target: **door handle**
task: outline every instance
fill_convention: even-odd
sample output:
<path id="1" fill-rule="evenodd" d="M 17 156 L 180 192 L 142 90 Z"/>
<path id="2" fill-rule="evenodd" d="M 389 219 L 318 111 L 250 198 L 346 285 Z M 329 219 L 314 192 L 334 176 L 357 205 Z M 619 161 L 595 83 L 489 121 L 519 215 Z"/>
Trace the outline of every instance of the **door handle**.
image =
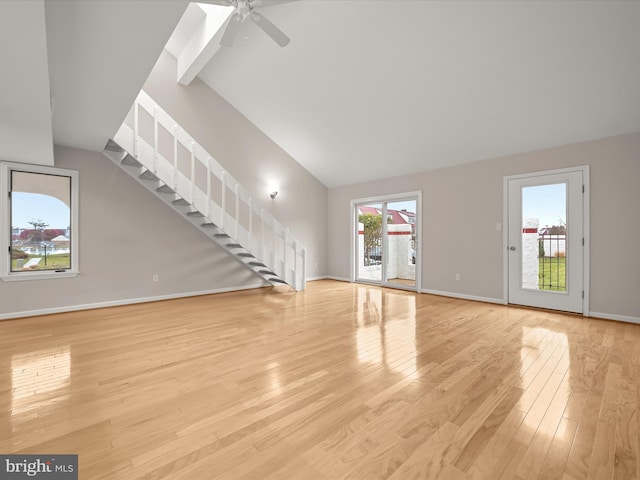
<path id="1" fill-rule="evenodd" d="M 514 251 L 516 250 L 516 247 L 515 246 L 511 246 L 510 245 L 509 250 Z"/>

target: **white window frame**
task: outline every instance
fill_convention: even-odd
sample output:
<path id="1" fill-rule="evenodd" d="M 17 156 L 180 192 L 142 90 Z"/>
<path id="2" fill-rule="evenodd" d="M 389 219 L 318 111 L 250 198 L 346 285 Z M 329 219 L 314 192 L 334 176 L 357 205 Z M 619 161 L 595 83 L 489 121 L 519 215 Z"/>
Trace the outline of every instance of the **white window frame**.
<path id="1" fill-rule="evenodd" d="M 0 279 L 5 282 L 12 281 L 20 281 L 54 279 L 74 277 L 79 274 L 79 251 L 78 232 L 79 228 L 78 217 L 78 182 L 79 176 L 78 171 L 38 165 L 7 162 L 0 162 L 0 210 L 2 214 L 0 241 L 1 256 L 0 265 Z M 11 256 L 10 252 L 12 227 L 10 223 L 11 203 L 10 197 L 11 175 L 12 171 L 71 177 L 70 236 L 70 254 L 71 268 L 60 271 L 51 270 L 43 271 L 29 271 L 11 272 Z"/>

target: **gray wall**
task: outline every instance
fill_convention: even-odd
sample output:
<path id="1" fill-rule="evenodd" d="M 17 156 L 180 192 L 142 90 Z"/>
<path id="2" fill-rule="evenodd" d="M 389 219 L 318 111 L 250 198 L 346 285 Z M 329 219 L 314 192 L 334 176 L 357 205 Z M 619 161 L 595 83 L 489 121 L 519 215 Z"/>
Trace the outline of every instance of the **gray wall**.
<path id="1" fill-rule="evenodd" d="M 224 99 L 198 78 L 186 87 L 176 82 L 176 59 L 165 50 L 162 54 L 143 89 L 165 110 L 250 192 L 259 203 L 303 242 L 307 249 L 307 278 L 327 275 L 327 188 Z M 279 193 L 275 201 L 269 198 L 270 184 L 275 181 L 279 186 Z"/>
<path id="2" fill-rule="evenodd" d="M 74 278 L 51 280 L 14 282 L 0 282 L 0 317 L 9 317 L 31 311 L 124 301 L 136 299 L 232 289 L 263 285 L 262 280 L 240 264 L 188 222 L 121 170 L 101 153 L 56 146 L 54 154 L 56 167 L 79 170 L 80 275 Z M 159 282 L 152 283 L 152 275 L 159 275 Z"/>
<path id="3" fill-rule="evenodd" d="M 49 86 L 49 73 L 45 24 L 45 2 L 41 1 L 0 2 L 0 64 L 2 68 L 0 80 L 0 159 L 5 161 L 20 162 L 52 166 L 54 162 L 53 148 L 51 94 Z"/>
<path id="4" fill-rule="evenodd" d="M 423 195 L 422 289 L 495 299 L 503 298 L 503 267 L 502 232 L 496 230 L 496 223 L 503 222 L 503 176 L 590 164 L 591 184 L 591 279 L 590 283 L 591 311 L 611 315 L 640 318 L 640 186 L 640 133 L 626 135 L 501 158 L 492 159 L 461 166 L 343 187 L 330 189 L 328 208 L 332 219 L 328 239 L 328 275 L 343 278 L 349 278 L 350 200 L 358 198 L 420 190 Z M 461 273 L 461 281 L 454 281 L 454 273 Z"/>

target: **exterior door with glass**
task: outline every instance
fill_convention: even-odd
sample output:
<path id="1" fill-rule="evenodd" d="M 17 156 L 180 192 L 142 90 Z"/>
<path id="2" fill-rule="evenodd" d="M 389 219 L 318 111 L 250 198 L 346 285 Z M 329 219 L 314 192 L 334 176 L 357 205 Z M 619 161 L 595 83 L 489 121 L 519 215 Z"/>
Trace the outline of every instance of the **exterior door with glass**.
<path id="1" fill-rule="evenodd" d="M 508 303 L 581 313 L 584 313 L 585 266 L 584 184 L 585 169 L 566 171 L 560 171 L 505 178 L 508 210 L 506 255 L 508 278 L 506 283 Z"/>

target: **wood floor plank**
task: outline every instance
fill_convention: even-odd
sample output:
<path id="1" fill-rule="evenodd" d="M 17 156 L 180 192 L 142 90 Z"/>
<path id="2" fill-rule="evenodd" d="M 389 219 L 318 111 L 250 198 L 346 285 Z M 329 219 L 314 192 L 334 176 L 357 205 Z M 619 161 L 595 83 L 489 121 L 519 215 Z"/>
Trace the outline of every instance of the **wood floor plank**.
<path id="1" fill-rule="evenodd" d="M 514 408 L 522 394 L 522 389 L 518 388 L 514 386 L 510 386 L 509 390 L 498 404 L 484 421 L 481 426 L 473 430 L 473 434 L 463 446 L 461 446 L 460 451 L 456 458 L 452 460 L 452 464 L 461 471 L 467 472 L 471 466 L 477 459 L 487 445 L 487 442 L 491 441 Z"/>
<path id="2" fill-rule="evenodd" d="M 564 472 L 567 460 L 577 427 L 577 423 L 564 417 L 562 417 L 553 438 L 546 457 L 542 463 L 540 471 L 538 475 L 538 480 L 561 480 Z"/>
<path id="3" fill-rule="evenodd" d="M 577 480 L 583 480 L 587 478 L 591 461 L 592 449 L 599 417 L 602 399 L 602 393 L 595 391 L 590 391 L 587 396 L 585 403 L 583 412 L 580 418 L 575 438 L 567 461 L 565 473 L 569 476 Z"/>
<path id="4" fill-rule="evenodd" d="M 613 478 L 615 455 L 616 438 L 615 433 L 615 425 L 617 405 L 617 397 L 620 380 L 621 370 L 621 366 L 614 363 L 610 363 L 606 379 L 606 383 L 604 391 L 595 434 L 588 475 L 589 480 L 604 478 Z"/>
<path id="5" fill-rule="evenodd" d="M 449 480 L 540 479 L 582 480 L 606 478 L 639 479 L 640 326 L 511 306 L 503 306 L 328 280 L 310 282 L 304 292 L 267 288 L 150 303 L 18 319 L 0 322 L 0 453 L 77 453 L 83 480 L 205 480 L 214 479 L 307 480 L 440 478 Z"/>
<path id="6" fill-rule="evenodd" d="M 615 452 L 614 479 L 636 478 L 638 474 L 636 462 L 638 446 L 637 441 L 637 414 L 636 381 L 638 377 L 637 366 L 633 362 L 634 343 L 626 339 L 627 329 L 623 328 L 616 331 L 614 343 L 612 350 L 611 363 L 620 363 L 621 367 L 617 394 L 615 428 Z"/>
<path id="7" fill-rule="evenodd" d="M 515 472 L 515 477 L 524 480 L 533 479 L 537 478 L 544 465 L 544 461 L 551 446 L 554 435 L 557 430 L 562 419 L 562 415 L 567 403 L 569 396 L 569 390 L 566 388 L 558 388 L 555 393 L 537 429 L 532 437 L 524 457 Z"/>
<path id="8" fill-rule="evenodd" d="M 414 449 L 412 453 L 392 475 L 388 477 L 391 480 L 432 479 L 443 478 L 445 470 L 451 464 L 445 463 L 445 455 L 459 429 L 457 425 L 447 422 L 425 442 Z"/>

